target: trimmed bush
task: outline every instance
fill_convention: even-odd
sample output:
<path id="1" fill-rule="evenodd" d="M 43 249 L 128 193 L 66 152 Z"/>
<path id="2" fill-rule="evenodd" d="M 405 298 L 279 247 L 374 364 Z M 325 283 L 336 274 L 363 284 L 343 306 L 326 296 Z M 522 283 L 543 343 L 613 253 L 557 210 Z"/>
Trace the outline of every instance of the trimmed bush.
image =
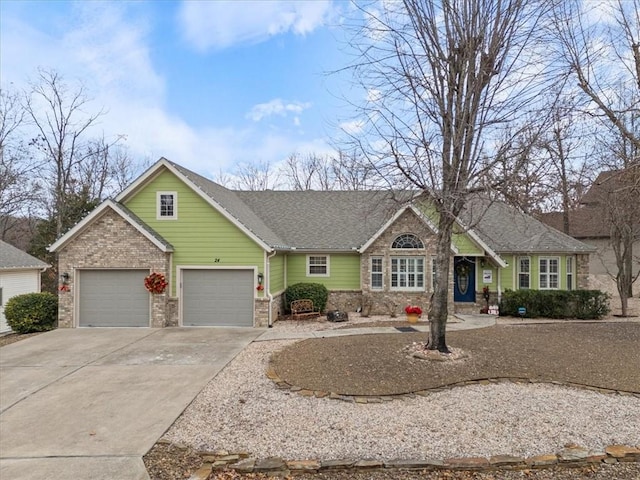
<path id="1" fill-rule="evenodd" d="M 285 292 L 285 311 L 290 313 L 290 305 L 292 301 L 303 299 L 311 299 L 316 310 L 320 312 L 324 312 L 328 298 L 328 290 L 324 285 L 316 283 L 298 283 L 288 287 Z"/>
<path id="2" fill-rule="evenodd" d="M 508 290 L 503 293 L 500 305 L 500 315 L 520 316 L 518 309 L 523 306 L 526 310 L 524 318 L 537 318 L 568 319 L 599 319 L 609 314 L 609 295 L 599 290 L 574 290 L 570 291 L 554 290 L 522 290 L 514 291 Z"/>
<path id="3" fill-rule="evenodd" d="M 47 331 L 55 328 L 58 310 L 58 299 L 56 295 L 46 292 L 40 293 L 32 293 L 14 296 L 7 301 L 4 314 L 8 324 L 14 332 L 23 334 L 27 333 Z"/>

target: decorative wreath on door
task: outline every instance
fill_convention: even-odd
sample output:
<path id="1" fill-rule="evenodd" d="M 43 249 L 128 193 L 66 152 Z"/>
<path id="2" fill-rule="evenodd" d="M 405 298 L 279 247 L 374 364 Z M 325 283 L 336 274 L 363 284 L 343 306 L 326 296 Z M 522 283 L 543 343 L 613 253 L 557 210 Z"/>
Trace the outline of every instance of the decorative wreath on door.
<path id="1" fill-rule="evenodd" d="M 160 294 L 164 292 L 168 284 L 163 274 L 154 272 L 147 276 L 144 280 L 144 284 L 146 289 L 151 293 L 156 294 Z"/>

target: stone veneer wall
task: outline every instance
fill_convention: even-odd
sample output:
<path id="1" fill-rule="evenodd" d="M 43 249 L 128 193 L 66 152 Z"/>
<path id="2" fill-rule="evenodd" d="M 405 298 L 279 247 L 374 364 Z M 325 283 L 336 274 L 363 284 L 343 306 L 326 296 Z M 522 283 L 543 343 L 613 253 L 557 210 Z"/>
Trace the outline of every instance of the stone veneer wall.
<path id="1" fill-rule="evenodd" d="M 363 313 L 395 315 L 404 315 L 404 307 L 409 304 L 417 304 L 426 312 L 429 307 L 432 289 L 431 281 L 431 257 L 436 254 L 436 245 L 437 239 L 435 234 L 412 210 L 406 210 L 361 256 L 362 301 Z M 391 256 L 402 256 L 406 257 L 417 256 L 423 257 L 425 261 L 425 290 L 417 292 L 391 290 L 390 266 Z M 424 249 L 391 249 L 392 242 L 401 234 L 414 234 L 424 243 Z M 371 289 L 370 278 L 371 257 L 383 257 L 383 289 Z M 448 280 L 449 294 L 448 303 L 450 312 L 454 312 L 453 293 L 453 276 L 451 272 Z M 451 264 L 450 272 L 454 270 Z"/>
<path id="2" fill-rule="evenodd" d="M 589 262 L 589 254 L 577 254 L 576 257 L 576 283 L 577 289 L 590 289 L 589 275 L 590 271 Z"/>
<path id="3" fill-rule="evenodd" d="M 72 239 L 59 253 L 58 259 L 59 271 L 70 273 L 69 292 L 59 292 L 59 327 L 67 328 L 77 326 L 74 307 L 76 274 L 78 269 L 116 268 L 125 269 L 147 269 L 151 272 L 163 273 L 170 281 L 170 254 L 162 252 L 149 240 L 111 209 L 108 209 L 85 230 Z M 151 327 L 163 327 L 171 323 L 166 321 L 167 303 L 171 285 L 164 293 L 151 295 Z M 176 311 L 175 316 L 177 324 L 177 309 L 171 308 Z"/>
<path id="4" fill-rule="evenodd" d="M 362 307 L 362 292 L 359 290 L 346 290 L 342 291 L 338 290 L 329 291 L 329 294 L 325 310 L 328 311 L 335 310 L 339 310 L 347 312 L 353 312 Z"/>

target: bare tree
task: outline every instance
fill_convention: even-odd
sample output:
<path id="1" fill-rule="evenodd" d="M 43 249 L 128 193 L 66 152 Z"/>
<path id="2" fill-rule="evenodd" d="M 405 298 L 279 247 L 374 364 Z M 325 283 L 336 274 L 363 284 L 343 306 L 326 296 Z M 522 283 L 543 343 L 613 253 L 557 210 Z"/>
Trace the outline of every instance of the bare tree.
<path id="1" fill-rule="evenodd" d="M 633 254 L 633 245 L 640 240 L 640 188 L 640 164 L 620 170 L 608 172 L 601 183 L 597 187 L 596 201 L 610 228 L 610 243 L 615 256 L 616 270 L 609 273 L 615 280 L 621 304 L 621 312 L 623 316 L 628 316 L 628 300 L 633 294 L 632 288 L 634 283 L 640 275 L 638 256 Z M 634 261 L 637 266 L 634 270 Z"/>
<path id="2" fill-rule="evenodd" d="M 640 113 L 640 0 L 617 0 L 613 2 L 592 3 L 579 0 L 566 0 L 555 4 L 553 30 L 558 41 L 560 58 L 576 81 L 579 90 L 585 98 L 584 109 L 615 127 L 623 138 L 635 145 L 635 149 L 640 149 L 640 132 L 637 121 L 634 126 L 628 120 L 629 116 L 637 118 Z M 611 21 L 602 21 L 603 16 L 609 16 Z M 593 21 L 594 16 L 600 21 Z"/>
<path id="3" fill-rule="evenodd" d="M 24 122 L 25 113 L 19 101 L 18 95 L 4 90 L 0 90 L 0 239 L 8 241 L 11 231 L 26 226 L 31 226 L 32 222 L 28 220 L 35 204 L 39 197 L 40 187 L 33 179 L 38 165 L 29 159 L 27 149 L 21 140 L 19 131 Z M 19 247 L 25 248 L 24 244 Z"/>
<path id="4" fill-rule="evenodd" d="M 285 177 L 290 188 L 294 190 L 332 190 L 334 187 L 334 180 L 331 163 L 328 157 L 313 153 L 310 153 L 304 156 L 298 153 L 293 153 L 287 159 L 283 168 L 283 176 Z"/>
<path id="5" fill-rule="evenodd" d="M 31 90 L 25 97 L 25 110 L 37 133 L 30 143 L 42 154 L 44 179 L 49 187 L 51 198 L 51 216 L 56 219 L 56 238 L 62 234 L 64 229 L 63 220 L 67 214 L 67 197 L 77 179 L 75 175 L 78 166 L 96 153 L 87 145 L 90 127 L 96 124 L 103 112 L 87 115 L 84 110 L 89 102 L 82 87 L 74 91 L 70 91 L 68 86 L 56 72 L 41 70 L 37 82 L 31 85 Z"/>
<path id="6" fill-rule="evenodd" d="M 367 159 L 392 183 L 402 180 L 421 191 L 432 203 L 437 213 L 437 245 L 435 290 L 429 309 L 430 333 L 427 348 L 447 352 L 445 330 L 448 313 L 448 298 L 452 232 L 458 217 L 464 207 L 469 193 L 487 185 L 487 174 L 500 158 L 514 154 L 514 138 L 520 136 L 522 117 L 530 114 L 546 95 L 539 82 L 545 79 L 541 52 L 533 41 L 536 34 L 542 31 L 541 24 L 548 3 L 528 0 L 406 0 L 373 5 L 356 5 L 365 18 L 364 24 L 353 38 L 359 50 L 357 62 L 352 66 L 355 78 L 367 92 L 369 101 L 360 109 L 363 133 L 353 138 Z M 512 138 L 501 136 L 507 123 L 512 127 Z"/>
<path id="7" fill-rule="evenodd" d="M 230 187 L 240 190 L 258 191 L 270 189 L 275 189 L 278 185 L 279 174 L 276 172 L 274 173 L 270 164 L 265 161 L 260 162 L 241 164 L 236 167 L 236 171 L 230 176 L 234 178 L 230 182 Z"/>

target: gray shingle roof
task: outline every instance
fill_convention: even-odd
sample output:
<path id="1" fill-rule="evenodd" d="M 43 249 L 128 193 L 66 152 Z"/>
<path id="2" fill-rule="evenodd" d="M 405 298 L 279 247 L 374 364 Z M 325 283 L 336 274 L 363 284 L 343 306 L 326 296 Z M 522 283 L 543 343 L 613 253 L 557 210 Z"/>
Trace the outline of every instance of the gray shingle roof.
<path id="1" fill-rule="evenodd" d="M 0 269 L 21 269 L 34 268 L 41 269 L 49 266 L 48 264 L 7 243 L 1 240 L 0 241 Z"/>
<path id="2" fill-rule="evenodd" d="M 359 248 L 371 238 L 398 209 L 401 205 L 389 192 L 381 191 L 236 191 L 236 195 L 250 208 L 264 219 L 283 241 L 285 245 L 298 249 L 350 250 Z"/>
<path id="3" fill-rule="evenodd" d="M 133 212 L 125 206 L 125 205 L 114 200 L 118 207 L 122 209 L 127 215 L 150 235 L 154 238 L 160 243 L 166 247 L 167 251 L 173 251 L 174 249 L 172 244 L 165 239 L 157 232 L 143 221 Z"/>
<path id="4" fill-rule="evenodd" d="M 173 162 L 168 162 L 198 188 L 222 207 L 241 224 L 270 247 L 278 249 L 321 250 L 355 250 L 365 244 L 411 196 L 411 192 L 362 191 L 237 191 L 228 189 Z M 593 248 L 548 226 L 502 202 L 490 202 L 485 196 L 471 196 L 462 218 L 490 248 L 499 253 L 548 252 L 591 252 Z"/>
<path id="5" fill-rule="evenodd" d="M 465 211 L 461 216 L 466 225 L 471 227 L 485 243 L 498 253 L 524 253 L 528 252 L 543 253 L 557 253 L 562 252 L 587 253 L 593 251 L 593 247 L 585 244 L 523 213 L 501 201 L 491 201 L 485 197 L 478 195 L 471 198 Z"/>

